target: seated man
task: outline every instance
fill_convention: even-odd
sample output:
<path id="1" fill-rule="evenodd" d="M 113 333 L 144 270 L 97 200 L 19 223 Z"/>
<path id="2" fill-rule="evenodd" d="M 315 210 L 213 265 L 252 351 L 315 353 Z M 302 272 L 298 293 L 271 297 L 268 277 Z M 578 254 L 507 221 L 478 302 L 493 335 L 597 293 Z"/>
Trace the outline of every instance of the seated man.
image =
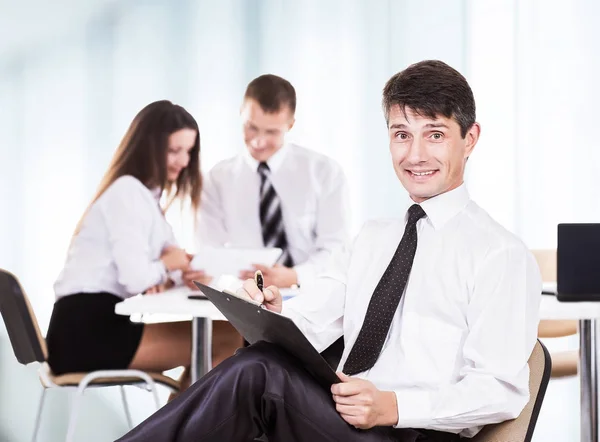
<path id="1" fill-rule="evenodd" d="M 321 386 L 290 356 L 272 344 L 259 343 L 239 351 L 127 435 L 121 441 L 249 441 L 264 432 L 271 441 L 357 441 L 448 442 L 474 436 L 482 426 L 517 417 L 529 400 L 527 361 L 536 341 L 541 282 L 538 267 L 525 245 L 498 224 L 470 198 L 463 181 L 465 165 L 479 138 L 480 126 L 475 121 L 475 104 L 471 89 L 463 76 L 440 61 L 425 61 L 413 65 L 391 78 L 385 86 L 383 100 L 394 170 L 414 203 L 408 209 L 404 220 L 368 222 L 348 250 L 340 251 L 314 291 L 284 303 L 276 286 L 260 292 L 252 280 L 245 283 L 243 293 L 265 303 L 267 308 L 291 317 L 319 352 L 343 335 L 346 346 L 339 365 L 340 382 L 327 390 Z"/>
<path id="2" fill-rule="evenodd" d="M 199 251 L 203 246 L 266 247 L 282 248 L 282 254 L 276 266 L 268 267 L 259 262 L 255 263 L 255 268 L 245 269 L 238 276 L 242 279 L 251 278 L 257 268 L 262 271 L 266 284 L 287 287 L 294 285 L 308 286 L 314 283 L 317 274 L 322 272 L 334 248 L 349 242 L 349 205 L 347 180 L 338 164 L 323 154 L 286 141 L 287 134 L 295 124 L 296 94 L 294 87 L 286 79 L 273 75 L 261 75 L 248 84 L 241 107 L 242 133 L 246 149 L 234 157 L 221 161 L 205 176 L 201 207 L 198 216 L 197 242 Z M 184 272 L 184 279 L 190 288 L 195 288 L 191 280 L 202 278 L 203 272 Z"/>

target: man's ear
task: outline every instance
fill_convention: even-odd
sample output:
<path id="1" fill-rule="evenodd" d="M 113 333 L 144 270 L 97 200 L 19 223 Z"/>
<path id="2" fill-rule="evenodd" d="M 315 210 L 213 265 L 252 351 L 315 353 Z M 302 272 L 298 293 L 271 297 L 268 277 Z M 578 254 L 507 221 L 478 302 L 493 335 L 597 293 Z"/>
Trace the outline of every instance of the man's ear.
<path id="1" fill-rule="evenodd" d="M 472 153 L 478 141 L 481 131 L 481 127 L 479 123 L 475 122 L 468 131 L 465 137 L 466 142 L 464 156 L 466 161 Z"/>
<path id="2" fill-rule="evenodd" d="M 295 123 L 295 119 L 296 118 L 292 117 L 289 123 L 288 131 L 290 131 L 293 127 Z"/>

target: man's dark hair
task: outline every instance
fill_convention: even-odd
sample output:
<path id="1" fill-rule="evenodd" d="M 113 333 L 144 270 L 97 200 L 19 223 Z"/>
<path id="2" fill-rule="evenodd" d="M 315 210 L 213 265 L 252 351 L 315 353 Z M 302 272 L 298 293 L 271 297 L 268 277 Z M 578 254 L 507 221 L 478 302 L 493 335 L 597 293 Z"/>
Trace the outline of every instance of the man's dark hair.
<path id="1" fill-rule="evenodd" d="M 257 101 L 265 113 L 276 113 L 288 106 L 293 116 L 296 108 L 296 95 L 295 90 L 290 82 L 278 76 L 270 74 L 266 74 L 258 77 L 249 83 L 245 92 L 244 99 L 252 99 Z"/>
<path id="2" fill-rule="evenodd" d="M 445 63 L 437 60 L 426 60 L 414 64 L 393 76 L 384 86 L 382 104 L 387 124 L 392 106 L 399 105 L 403 113 L 408 108 L 421 115 L 428 118 L 435 118 L 440 115 L 449 118 L 454 118 L 460 126 L 463 139 L 476 120 L 476 111 L 473 93 L 465 77 Z"/>

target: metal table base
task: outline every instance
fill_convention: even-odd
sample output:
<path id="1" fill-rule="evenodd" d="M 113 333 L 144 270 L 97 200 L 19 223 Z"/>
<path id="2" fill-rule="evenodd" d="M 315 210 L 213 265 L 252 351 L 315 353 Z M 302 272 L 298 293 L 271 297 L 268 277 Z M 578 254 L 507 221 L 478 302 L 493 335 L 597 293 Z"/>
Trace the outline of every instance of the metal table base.
<path id="1" fill-rule="evenodd" d="M 212 319 L 201 317 L 194 317 L 192 321 L 191 375 L 191 383 L 195 383 L 200 378 L 206 374 L 212 367 Z"/>
<path id="2" fill-rule="evenodd" d="M 598 423 L 598 366 L 597 351 L 598 321 L 595 319 L 585 319 L 579 321 L 580 349 L 580 356 L 579 367 L 581 394 L 581 407 L 580 411 L 581 425 L 581 442 L 599 442 Z"/>

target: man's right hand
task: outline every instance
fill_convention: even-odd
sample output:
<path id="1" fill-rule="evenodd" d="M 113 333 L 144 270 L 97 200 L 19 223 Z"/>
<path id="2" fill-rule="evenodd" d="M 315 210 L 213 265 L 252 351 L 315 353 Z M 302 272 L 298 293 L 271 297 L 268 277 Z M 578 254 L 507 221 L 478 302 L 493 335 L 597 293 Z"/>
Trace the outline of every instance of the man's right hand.
<path id="1" fill-rule="evenodd" d="M 281 314 L 282 308 L 282 297 L 279 290 L 276 286 L 270 286 L 266 288 L 261 292 L 253 279 L 247 279 L 244 283 L 242 288 L 238 289 L 237 295 L 241 297 L 249 297 L 255 301 L 262 303 L 267 309 Z"/>

